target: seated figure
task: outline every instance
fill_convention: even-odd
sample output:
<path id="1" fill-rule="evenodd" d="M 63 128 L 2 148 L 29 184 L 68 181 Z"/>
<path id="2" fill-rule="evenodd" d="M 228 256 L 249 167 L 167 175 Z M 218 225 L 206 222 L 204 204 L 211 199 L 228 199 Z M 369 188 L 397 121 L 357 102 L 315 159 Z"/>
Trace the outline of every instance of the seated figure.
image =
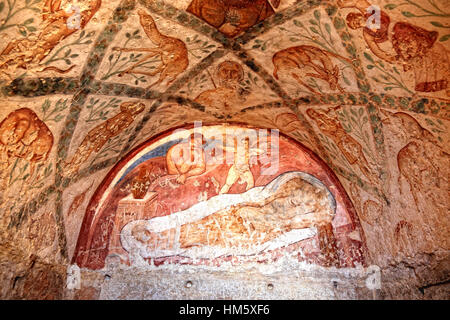
<path id="1" fill-rule="evenodd" d="M 206 169 L 205 153 L 202 147 L 204 140 L 203 135 L 193 133 L 189 138 L 187 142 L 182 142 L 173 146 L 168 150 L 166 158 L 168 171 L 169 175 L 177 175 L 176 183 L 184 184 L 187 178 L 200 175 L 204 173 Z"/>

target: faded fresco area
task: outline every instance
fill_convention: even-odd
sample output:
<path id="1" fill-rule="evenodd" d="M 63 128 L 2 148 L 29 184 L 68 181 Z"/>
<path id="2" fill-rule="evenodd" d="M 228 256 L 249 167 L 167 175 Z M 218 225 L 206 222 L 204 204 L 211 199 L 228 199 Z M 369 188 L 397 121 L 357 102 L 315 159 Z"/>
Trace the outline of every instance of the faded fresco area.
<path id="1" fill-rule="evenodd" d="M 95 273 L 77 292 L 64 287 L 67 266 L 74 264 L 97 270 L 109 265 L 153 267 L 168 264 L 174 268 L 250 264 L 273 265 L 287 257 L 316 268 L 357 269 L 377 265 L 386 280 L 375 298 L 410 297 L 424 299 L 448 295 L 450 244 L 449 199 L 450 13 L 448 0 L 116 0 L 0 0 L 0 269 L 0 297 L 100 298 L 102 290 Z M 264 128 L 280 130 L 280 169 L 271 175 L 260 175 L 264 164 L 247 165 L 247 161 L 265 156 L 251 142 L 245 152 L 225 143 L 222 153 L 235 154 L 238 165 L 201 166 L 185 169 L 167 160 L 171 149 L 189 136 L 176 136 L 175 128 L 188 128 L 200 120 L 205 128 L 228 125 L 239 131 Z M 205 129 L 201 150 L 208 146 L 209 129 Z M 231 207 L 222 207 L 220 203 L 232 203 Z M 162 142 L 169 148 L 157 149 Z M 290 272 L 273 267 L 285 275 Z"/>
<path id="2" fill-rule="evenodd" d="M 296 258 L 325 266 L 346 267 L 364 264 L 363 241 L 358 221 L 346 195 L 336 178 L 310 151 L 290 140 L 264 130 L 247 129 L 234 126 L 215 126 L 177 132 L 139 148 L 137 155 L 120 164 L 112 181 L 105 184 L 94 197 L 101 203 L 90 203 L 74 257 L 79 265 L 91 268 L 102 268 L 108 256 L 117 255 L 124 264 L 160 264 L 166 262 L 198 264 L 220 264 L 227 261 L 237 264 L 253 261 L 269 263 L 287 254 Z"/>

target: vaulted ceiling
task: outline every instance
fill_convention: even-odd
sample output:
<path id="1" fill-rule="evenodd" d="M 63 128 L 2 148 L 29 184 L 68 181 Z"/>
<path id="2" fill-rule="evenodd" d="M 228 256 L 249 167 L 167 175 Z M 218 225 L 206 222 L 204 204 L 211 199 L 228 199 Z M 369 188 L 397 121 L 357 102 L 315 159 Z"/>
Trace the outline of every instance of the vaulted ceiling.
<path id="1" fill-rule="evenodd" d="M 82 11 L 80 28 L 71 33 L 67 31 L 56 40 L 42 33 L 49 20 L 42 12 L 45 1 L 35 0 L 0 1 L 2 52 L 0 60 L 3 81 L 0 114 L 0 121 L 22 108 L 31 109 L 52 133 L 53 141 L 47 144 L 49 155 L 43 159 L 14 156 L 14 152 L 0 149 L 2 164 L 1 216 L 3 232 L 0 236 L 2 243 L 19 243 L 25 252 L 33 252 L 49 262 L 67 263 L 71 258 L 89 199 L 111 168 L 133 148 L 167 130 L 198 121 L 210 124 L 230 122 L 277 129 L 308 147 L 326 162 L 337 175 L 351 198 L 363 227 L 371 262 L 383 265 L 420 254 L 448 254 L 449 245 L 448 202 L 450 68 L 447 51 L 450 46 L 448 1 L 377 0 L 370 3 L 382 9 L 381 31 L 371 33 L 366 30 L 349 28 L 348 13 L 357 13 L 366 2 L 353 0 L 333 1 L 229 1 L 148 0 L 72 1 Z M 146 108 L 81 162 L 72 175 L 63 173 L 91 131 L 120 113 L 123 102 L 141 102 Z M 214 8 L 223 5 L 228 18 L 242 24 L 227 26 Z M 46 32 L 58 34 L 63 28 L 56 23 Z M 387 15 L 390 20 L 390 28 L 383 35 Z M 71 1 L 62 1 L 61 8 L 69 8 Z M 228 9 L 233 2 L 240 3 L 234 10 Z"/>

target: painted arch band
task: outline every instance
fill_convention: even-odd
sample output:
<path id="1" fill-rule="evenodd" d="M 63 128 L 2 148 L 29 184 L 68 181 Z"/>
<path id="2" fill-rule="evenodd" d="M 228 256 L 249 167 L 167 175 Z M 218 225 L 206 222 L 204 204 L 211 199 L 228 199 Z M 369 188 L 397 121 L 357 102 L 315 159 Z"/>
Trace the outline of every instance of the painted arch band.
<path id="1" fill-rule="evenodd" d="M 235 264 L 255 262 L 268 264 L 287 256 L 310 263 L 324 266 L 349 267 L 365 265 L 364 252 L 364 238 L 357 218 L 345 191 L 332 171 L 312 151 L 281 134 L 278 141 L 278 165 L 271 173 L 266 170 L 270 165 L 270 148 L 257 151 L 261 137 L 257 137 L 255 143 L 238 143 L 238 137 L 247 136 L 256 129 L 238 125 L 227 124 L 202 127 L 200 131 L 201 143 L 195 143 L 194 131 L 198 133 L 198 128 L 188 127 L 183 130 L 172 130 L 143 144 L 128 155 L 113 169 L 92 198 L 84 219 L 73 260 L 81 267 L 96 269 L 103 268 L 108 257 L 120 257 L 121 263 L 132 265 L 172 263 L 219 266 L 223 263 L 231 261 Z M 232 132 L 234 139 L 224 139 L 220 148 L 210 146 L 211 137 Z M 183 162 L 183 150 L 191 151 L 201 160 Z M 224 153 L 220 155 L 233 161 L 205 161 L 219 155 L 214 152 L 219 149 Z"/>

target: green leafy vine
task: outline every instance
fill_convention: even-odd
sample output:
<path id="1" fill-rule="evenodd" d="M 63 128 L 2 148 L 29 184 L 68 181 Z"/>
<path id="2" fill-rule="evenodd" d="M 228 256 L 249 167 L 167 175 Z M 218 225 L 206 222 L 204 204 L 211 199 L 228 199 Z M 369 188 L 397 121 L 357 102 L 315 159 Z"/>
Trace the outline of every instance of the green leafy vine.
<path id="1" fill-rule="evenodd" d="M 68 65 L 72 65 L 71 59 L 77 58 L 80 54 L 73 53 L 69 47 L 80 45 L 89 45 L 94 41 L 90 38 L 94 37 L 95 31 L 90 31 L 92 32 L 87 33 L 83 30 L 80 34 L 77 40 L 71 43 L 65 45 L 58 49 L 43 65 L 49 65 L 52 63 L 59 61 L 64 61 Z M 60 53 L 67 48 L 69 48 L 62 56 Z"/>
<path id="2" fill-rule="evenodd" d="M 198 38 L 198 34 L 193 37 L 188 37 L 184 40 L 187 46 L 188 52 L 196 58 L 201 60 L 201 56 L 198 55 L 194 52 L 200 51 L 203 53 L 208 54 L 210 53 L 212 49 L 216 47 L 214 44 L 210 44 L 208 41 L 204 41 Z"/>
<path id="3" fill-rule="evenodd" d="M 362 148 L 365 154 L 371 158 L 375 163 L 376 161 L 372 152 L 368 149 L 370 145 L 370 139 L 368 131 L 364 129 L 364 127 L 368 121 L 368 118 L 364 111 L 363 106 L 356 111 L 354 108 L 350 108 L 350 114 L 344 107 L 341 112 L 337 112 L 340 122 L 346 132 L 350 133 L 363 142 Z"/>
<path id="4" fill-rule="evenodd" d="M 411 0 L 405 0 L 405 2 L 398 4 L 386 4 L 384 7 L 385 9 L 390 10 L 404 6 L 411 6 L 420 11 L 421 12 L 417 14 L 409 11 L 401 11 L 401 14 L 407 18 L 435 17 L 438 18 L 450 18 L 450 12 L 442 10 L 439 6 L 435 0 L 425 0 L 418 3 Z M 436 21 L 429 21 L 433 26 L 445 29 L 450 29 L 450 25 L 445 25 L 440 22 Z M 450 39 L 450 34 L 447 34 L 440 37 L 439 41 L 443 42 Z"/>
<path id="5" fill-rule="evenodd" d="M 62 113 L 63 113 L 63 111 L 67 109 L 68 105 L 68 103 L 67 105 L 68 99 L 62 100 L 64 99 L 59 99 L 55 104 L 53 108 L 51 108 L 51 103 L 49 99 L 46 99 L 42 105 L 41 107 L 42 115 L 43 113 L 42 121 L 46 123 L 53 122 L 57 123 L 61 121 L 64 117 Z"/>
<path id="6" fill-rule="evenodd" d="M 25 0 L 25 4 L 22 8 L 17 5 L 17 0 L 8 0 L 0 2 L 0 14 L 2 14 L 6 7 L 6 17 L 1 20 L 0 27 L 0 32 L 1 32 L 13 27 L 17 27 L 22 36 L 26 37 L 28 33 L 34 32 L 38 29 L 32 25 L 34 22 L 34 18 L 30 18 L 22 22 L 18 23 L 11 23 L 12 18 L 22 11 L 29 10 L 37 13 L 41 13 L 41 9 L 37 6 L 42 0 Z"/>
<path id="7" fill-rule="evenodd" d="M 95 122 L 101 120 L 107 120 L 107 117 L 112 109 L 114 109 L 118 107 L 121 102 L 122 101 L 116 98 L 112 98 L 109 102 L 103 101 L 103 102 L 99 104 L 100 100 L 101 99 L 97 99 L 91 98 L 89 102 L 89 104 L 86 108 L 89 110 L 89 114 L 86 120 L 86 122 Z"/>
<path id="8" fill-rule="evenodd" d="M 395 75 L 387 70 L 383 62 L 378 60 L 376 62 L 371 55 L 364 51 L 364 56 L 371 64 L 366 65 L 367 69 L 376 69 L 380 71 L 382 80 L 381 80 L 376 77 L 372 77 L 373 80 L 381 84 L 385 85 L 384 90 L 387 91 L 397 88 L 401 89 L 405 91 L 412 96 L 415 93 L 408 89 L 401 78 L 401 75 L 397 68 L 394 65 L 392 68 L 395 74 Z"/>
<path id="9" fill-rule="evenodd" d="M 128 67 L 132 63 L 137 63 L 144 54 L 138 53 L 139 54 L 132 53 L 125 57 L 123 51 L 119 51 L 116 53 L 111 53 L 108 59 L 109 65 L 108 70 L 101 80 L 106 80 L 114 76 L 122 74 Z M 143 62 L 135 66 L 135 68 L 142 68 L 150 70 L 155 69 L 155 63 L 161 60 L 157 56 L 152 59 Z M 138 40 L 142 38 L 139 34 L 139 30 L 136 30 L 132 33 L 126 32 L 126 37 L 127 39 L 122 47 L 126 48 L 129 42 L 133 40 Z M 140 82 L 144 83 L 147 82 L 145 75 L 139 76 L 132 73 L 128 73 L 135 78 L 135 83 L 137 86 Z"/>

